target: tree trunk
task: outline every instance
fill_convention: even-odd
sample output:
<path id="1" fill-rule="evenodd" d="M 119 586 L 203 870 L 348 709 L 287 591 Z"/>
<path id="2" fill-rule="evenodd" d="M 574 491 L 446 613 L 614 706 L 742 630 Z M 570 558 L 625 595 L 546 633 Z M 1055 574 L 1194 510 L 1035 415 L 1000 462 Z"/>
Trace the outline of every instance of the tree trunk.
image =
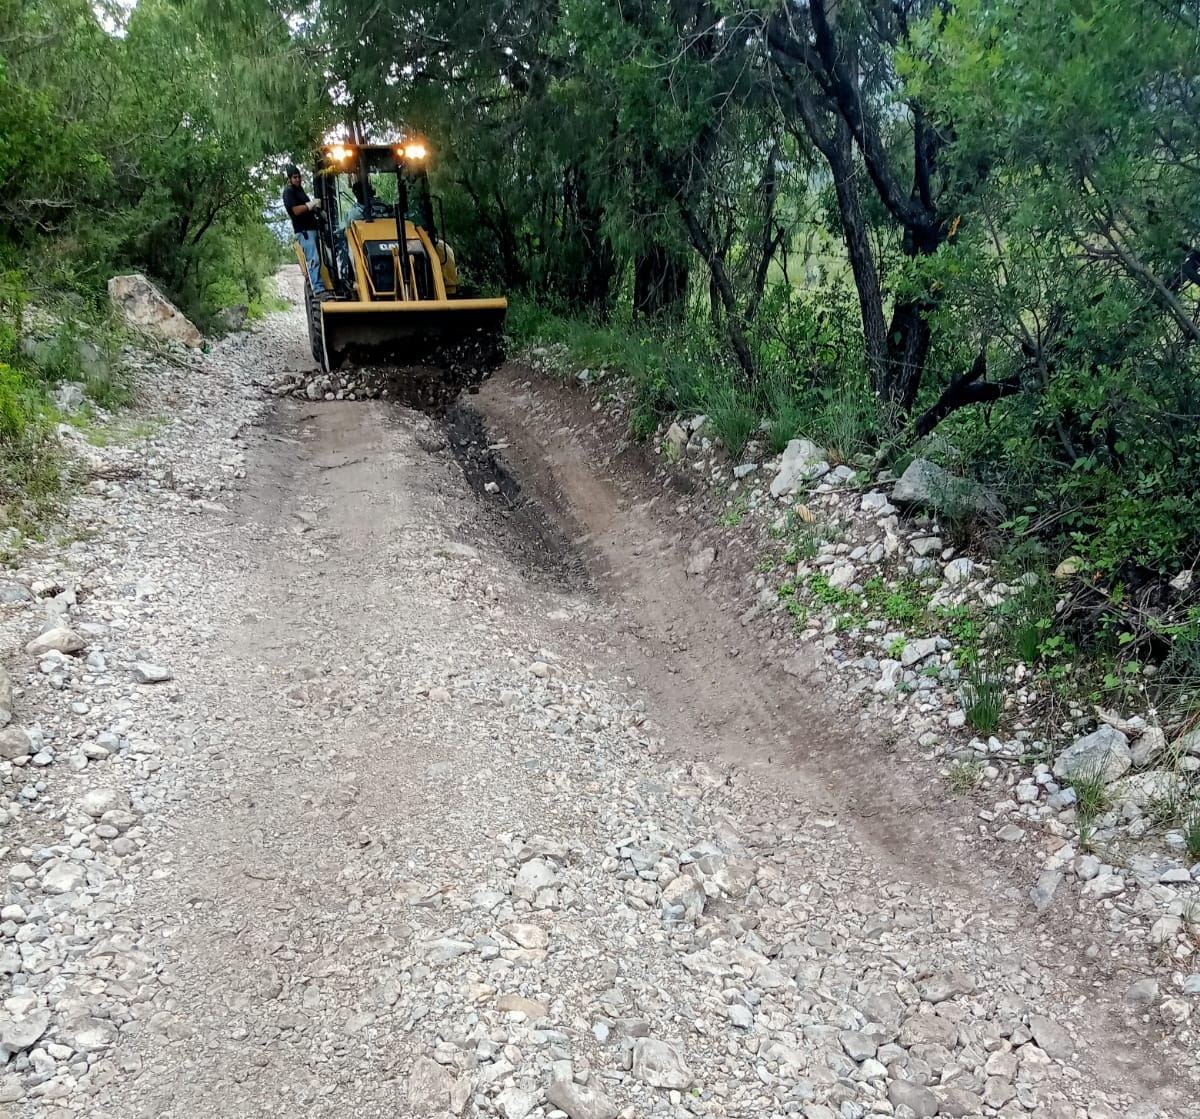
<path id="1" fill-rule="evenodd" d="M 735 295 L 723 262 L 712 243 L 707 233 L 692 210 L 681 204 L 680 212 L 694 246 L 709 266 L 712 279 L 717 288 L 726 318 L 726 327 L 734 353 L 746 377 L 752 382 L 757 378 L 756 365 L 743 329 Z"/>
<path id="2" fill-rule="evenodd" d="M 883 298 L 856 175 L 851 133 L 844 121 L 839 118 L 835 126 L 833 139 L 826 154 L 833 176 L 845 244 L 850 261 L 859 302 L 864 338 L 865 354 L 872 390 L 879 401 L 890 399 L 888 333 L 884 322 Z"/>

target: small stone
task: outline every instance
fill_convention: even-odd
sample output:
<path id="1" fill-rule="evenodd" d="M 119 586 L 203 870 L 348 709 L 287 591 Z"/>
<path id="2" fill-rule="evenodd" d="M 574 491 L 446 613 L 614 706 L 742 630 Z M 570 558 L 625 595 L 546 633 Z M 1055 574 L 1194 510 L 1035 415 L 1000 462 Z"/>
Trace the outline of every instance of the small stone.
<path id="1" fill-rule="evenodd" d="M 1035 886 L 1031 891 L 1031 899 L 1037 912 L 1041 913 L 1048 909 L 1063 878 L 1061 870 L 1054 869 L 1043 872 Z"/>
<path id="2" fill-rule="evenodd" d="M 1033 1015 L 1030 1019 L 1030 1029 L 1037 1044 L 1051 1058 L 1059 1060 L 1067 1060 L 1075 1050 L 1075 1044 L 1070 1035 L 1064 1028 L 1045 1016 Z"/>
<path id="3" fill-rule="evenodd" d="M 870 1035 L 857 1031 L 843 1030 L 838 1035 L 843 1048 L 852 1059 L 860 1063 L 868 1059 L 875 1057 L 878 1047 L 875 1041 Z"/>
<path id="4" fill-rule="evenodd" d="M 86 646 L 84 639 L 72 629 L 65 627 L 56 627 L 47 631 L 27 644 L 24 651 L 33 656 L 41 656 L 51 651 L 66 654 L 74 654 L 82 651 Z"/>
<path id="5" fill-rule="evenodd" d="M 0 1052 L 10 1055 L 14 1055 L 32 1047 L 42 1036 L 49 1026 L 50 1014 L 45 1010 L 35 1010 L 22 1017 L 0 1017 Z"/>
<path id="6" fill-rule="evenodd" d="M 502 1012 L 520 1012 L 530 1021 L 537 1021 L 549 1016 L 549 1009 L 547 1005 L 541 1002 L 518 995 L 510 994 L 499 997 L 496 1008 Z"/>
<path id="7" fill-rule="evenodd" d="M 1155 978 L 1146 978 L 1132 983 L 1126 993 L 1125 1000 L 1128 1005 L 1137 1008 L 1147 1008 L 1157 1002 L 1159 995 L 1159 984 Z"/>
<path id="8" fill-rule="evenodd" d="M 749 1029 L 753 1026 L 754 1020 L 753 1012 L 748 1007 L 741 1003 L 732 1003 L 727 1010 L 728 1018 L 733 1026 L 740 1029 Z"/>
<path id="9" fill-rule="evenodd" d="M 693 1082 L 693 1075 L 676 1048 L 667 1042 L 649 1038 L 638 1038 L 634 1045 L 632 1070 L 635 1077 L 654 1087 L 670 1089 L 686 1090 Z"/>
<path id="10" fill-rule="evenodd" d="M 470 942 L 447 937 L 437 939 L 425 945 L 426 954 L 432 962 L 443 963 L 450 961 L 473 951 L 475 946 Z"/>
<path id="11" fill-rule="evenodd" d="M 1079 879 L 1085 882 L 1095 878 L 1099 873 L 1101 862 L 1099 858 L 1093 855 L 1079 855 L 1074 861 L 1073 865 L 1075 873 Z"/>
<path id="12" fill-rule="evenodd" d="M 108 1020 L 89 1018 L 81 1021 L 69 1035 L 76 1050 L 89 1053 L 109 1047 L 116 1041 L 118 1034 L 116 1027 Z"/>
<path id="13" fill-rule="evenodd" d="M 126 798 L 120 791 L 110 788 L 101 787 L 88 790 L 81 799 L 80 806 L 82 811 L 91 818 L 98 819 L 111 811 L 123 810 L 127 804 Z"/>
<path id="14" fill-rule="evenodd" d="M 168 668 L 149 662 L 136 662 L 133 667 L 132 674 L 135 681 L 139 683 L 159 683 L 171 680 L 174 676 Z"/>
<path id="15" fill-rule="evenodd" d="M 1131 752 L 1132 763 L 1135 768 L 1141 769 L 1150 766 L 1165 750 L 1167 745 L 1165 732 L 1160 727 L 1151 726 L 1144 729 L 1133 745 Z"/>
<path id="16" fill-rule="evenodd" d="M 82 888 L 87 880 L 82 868 L 77 864 L 61 861 L 51 867 L 42 879 L 41 886 L 43 893 L 54 895 L 58 895 L 76 891 Z"/>
<path id="17" fill-rule="evenodd" d="M 1111 873 L 1097 876 L 1084 884 L 1081 890 L 1083 896 L 1099 899 L 1106 899 L 1118 896 L 1126 890 L 1126 883 L 1122 877 Z"/>
<path id="18" fill-rule="evenodd" d="M 697 549 L 689 556 L 686 566 L 686 573 L 690 576 L 703 575 L 711 568 L 717 557 L 717 550 L 710 546 Z"/>
<path id="19" fill-rule="evenodd" d="M 526 1119 L 537 1103 L 537 1096 L 532 1093 L 511 1087 L 504 1090 L 497 1099 L 496 1103 L 501 1116 L 505 1119 Z"/>
<path id="20" fill-rule="evenodd" d="M 1183 919 L 1178 916 L 1164 916 L 1155 921 L 1150 930 L 1150 942 L 1155 945 L 1163 945 L 1175 939 L 1183 929 Z"/>
<path id="21" fill-rule="evenodd" d="M 544 949 L 548 947 L 549 937 L 545 930 L 538 926 L 530 924 L 516 924 L 506 927 L 505 932 L 524 949 Z"/>
<path id="22" fill-rule="evenodd" d="M 965 971 L 953 969 L 936 973 L 919 982 L 917 988 L 921 999 L 936 1005 L 961 995 L 971 994 L 976 990 L 975 979 Z"/>
<path id="23" fill-rule="evenodd" d="M 670 882 L 663 891 L 662 900 L 664 907 L 675 906 L 682 908 L 684 920 L 694 921 L 700 916 L 704 908 L 706 897 L 703 889 L 696 880 L 685 874 L 677 877 Z"/>
<path id="24" fill-rule="evenodd" d="M 828 472 L 829 468 L 824 452 L 810 441 L 803 439 L 793 439 L 787 445 L 782 456 L 779 470 L 770 487 L 770 496 L 775 499 L 795 492 L 804 482 L 816 480 Z"/>
<path id="25" fill-rule="evenodd" d="M 448 1071 L 434 1061 L 426 1057 L 420 1057 L 414 1062 L 408 1084 L 408 1103 L 415 1115 L 440 1115 L 448 1109 L 454 1080 Z"/>
<path id="26" fill-rule="evenodd" d="M 969 582 L 975 569 L 974 561 L 966 557 L 960 557 L 953 560 L 944 567 L 943 572 L 944 581 L 951 586 L 959 585 Z"/>
<path id="27" fill-rule="evenodd" d="M 938 649 L 938 640 L 934 638 L 925 638 L 906 642 L 900 656 L 901 664 L 906 668 L 915 665 L 936 653 Z"/>
<path id="28" fill-rule="evenodd" d="M 583 1086 L 566 1079 L 555 1080 L 547 1090 L 547 1102 L 552 1106 L 566 1113 L 569 1119 L 616 1119 L 618 1111 L 615 1105 L 598 1089 Z"/>
<path id="29" fill-rule="evenodd" d="M 983 1100 L 986 1105 L 998 1110 L 1016 1096 L 1016 1089 L 1011 1081 L 998 1077 L 989 1077 L 984 1085 Z"/>
<path id="30" fill-rule="evenodd" d="M 888 1100 L 894 1108 L 907 1107 L 917 1119 L 926 1119 L 938 1115 L 940 1107 L 940 1101 L 929 1089 L 911 1082 L 900 1080 L 891 1080 L 888 1085 Z"/>
<path id="31" fill-rule="evenodd" d="M 0 731 L 0 759 L 9 760 L 28 756 L 34 753 L 33 743 L 29 735 L 24 729 L 14 726 L 9 726 Z"/>
<path id="32" fill-rule="evenodd" d="M 541 890 L 554 885 L 557 881 L 557 873 L 552 865 L 545 860 L 538 858 L 534 858 L 522 865 L 515 878 L 515 892 L 520 896 L 529 898 Z"/>
<path id="33" fill-rule="evenodd" d="M 1098 778 L 1107 783 L 1117 780 L 1127 772 L 1132 764 L 1132 757 L 1125 734 L 1108 725 L 1103 725 L 1092 734 L 1079 738 L 1054 761 L 1053 772 L 1056 777 L 1067 780 L 1089 779 Z"/>
<path id="34" fill-rule="evenodd" d="M 20 583 L 10 580 L 0 580 L 0 605 L 14 605 L 32 601 L 36 598 L 29 589 Z"/>

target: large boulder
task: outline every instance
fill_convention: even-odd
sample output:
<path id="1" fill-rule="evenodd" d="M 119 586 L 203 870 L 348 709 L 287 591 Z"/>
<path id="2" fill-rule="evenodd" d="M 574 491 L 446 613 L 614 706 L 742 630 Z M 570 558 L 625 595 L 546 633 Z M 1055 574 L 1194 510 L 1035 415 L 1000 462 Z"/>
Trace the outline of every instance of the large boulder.
<path id="1" fill-rule="evenodd" d="M 889 498 L 894 503 L 926 508 L 944 516 L 959 517 L 976 516 L 991 520 L 1003 519 L 1004 513 L 1003 505 L 994 493 L 976 482 L 958 477 L 928 460 L 919 458 L 913 460 L 896 483 Z"/>
<path id="2" fill-rule="evenodd" d="M 193 323 L 184 315 L 143 275 L 135 273 L 111 278 L 108 283 L 109 299 L 120 309 L 127 323 L 134 328 L 150 335 L 177 342 L 192 348 L 199 348 L 203 338 Z"/>

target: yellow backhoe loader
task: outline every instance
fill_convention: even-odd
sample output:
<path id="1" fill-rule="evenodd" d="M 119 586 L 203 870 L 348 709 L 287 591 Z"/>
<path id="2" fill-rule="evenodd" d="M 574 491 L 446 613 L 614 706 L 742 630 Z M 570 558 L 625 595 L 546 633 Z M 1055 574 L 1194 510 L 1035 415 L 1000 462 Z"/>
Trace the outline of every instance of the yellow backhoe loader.
<path id="1" fill-rule="evenodd" d="M 326 372 L 346 364 L 438 367 L 467 383 L 481 380 L 504 360 L 503 327 L 507 306 L 506 298 L 470 298 L 461 290 L 454 255 L 436 221 L 426 170 L 428 152 L 423 141 L 410 140 L 397 144 L 329 144 L 316 155 L 314 193 L 321 201 L 319 240 L 324 298 L 317 298 L 306 280 L 308 327 L 313 357 Z M 298 244 L 295 250 L 305 276 L 303 256 Z"/>

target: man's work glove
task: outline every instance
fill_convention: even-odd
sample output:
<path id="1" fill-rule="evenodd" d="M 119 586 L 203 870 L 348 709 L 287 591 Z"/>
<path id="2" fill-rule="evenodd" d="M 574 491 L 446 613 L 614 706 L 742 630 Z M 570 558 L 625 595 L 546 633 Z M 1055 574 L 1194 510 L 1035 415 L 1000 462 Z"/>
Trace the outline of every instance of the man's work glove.
<path id="1" fill-rule="evenodd" d="M 320 199 L 313 199 L 308 204 L 309 211 L 315 212 L 321 210 L 321 203 Z"/>

